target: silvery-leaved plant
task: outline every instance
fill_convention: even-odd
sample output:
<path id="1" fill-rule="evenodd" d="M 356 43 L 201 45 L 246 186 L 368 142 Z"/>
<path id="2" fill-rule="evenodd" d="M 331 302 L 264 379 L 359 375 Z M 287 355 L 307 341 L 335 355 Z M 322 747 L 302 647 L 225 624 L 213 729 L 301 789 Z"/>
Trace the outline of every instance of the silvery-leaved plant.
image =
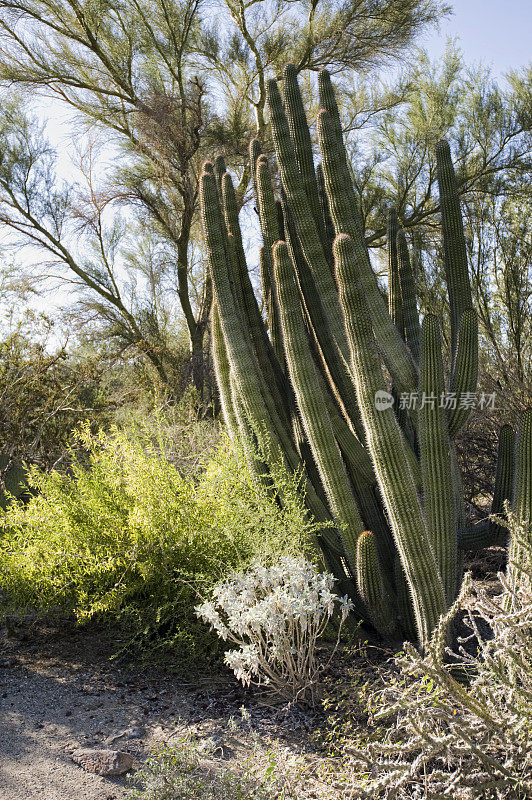
<path id="1" fill-rule="evenodd" d="M 215 586 L 211 598 L 197 607 L 195 612 L 222 638 L 238 646 L 225 654 L 225 660 L 245 686 L 251 683 L 263 684 L 289 701 L 313 700 L 317 679 L 324 666 L 317 658 L 317 644 L 334 612 L 338 609 L 340 620 L 337 642 L 344 622 L 353 605 L 347 596 L 340 598 L 334 592 L 335 579 L 331 574 L 319 572 L 313 564 L 303 558 L 282 557 L 275 566 L 253 565 L 248 571 L 235 573 Z"/>

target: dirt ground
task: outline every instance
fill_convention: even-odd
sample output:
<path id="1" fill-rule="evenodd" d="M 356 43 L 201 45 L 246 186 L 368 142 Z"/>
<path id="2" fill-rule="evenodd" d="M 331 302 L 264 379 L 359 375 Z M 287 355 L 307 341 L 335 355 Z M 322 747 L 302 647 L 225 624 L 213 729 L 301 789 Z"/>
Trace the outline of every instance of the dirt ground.
<path id="1" fill-rule="evenodd" d="M 81 747 L 120 749 L 133 755 L 136 766 L 140 766 L 154 746 L 175 741 L 186 732 L 214 740 L 223 758 L 237 762 L 250 750 L 250 737 L 243 727 L 228 728 L 229 718 L 241 719 L 241 708 L 245 707 L 251 718 L 255 736 L 260 736 L 266 748 L 271 740 L 279 741 L 288 755 L 309 752 L 309 732 L 324 722 L 323 713 L 292 709 L 263 703 L 255 691 L 245 690 L 221 667 L 216 674 L 192 674 L 184 680 L 162 671 L 125 668 L 110 659 L 114 643 L 109 635 L 97 629 L 80 629 L 71 624 L 53 625 L 27 624 L 0 631 L 0 800 L 119 800 L 127 795 L 126 778 L 105 778 L 86 772 L 71 760 L 72 752 Z M 468 560 L 467 568 L 471 570 L 476 583 L 488 591 L 497 590 L 496 574 L 503 564 L 503 552 L 493 548 Z"/>
<path id="2" fill-rule="evenodd" d="M 214 740 L 226 759 L 240 758 L 249 747 L 249 737 L 243 729 L 229 730 L 227 723 L 230 717 L 241 719 L 241 709 L 244 705 L 252 714 L 254 728 L 266 742 L 271 737 L 286 741 L 286 747 L 297 752 L 304 746 L 304 734 L 309 725 L 309 714 L 292 710 L 286 718 L 286 709 L 260 703 L 254 694 L 241 688 L 230 674 L 222 669 L 218 675 L 190 675 L 189 681 L 155 670 L 142 672 L 121 668 L 109 660 L 113 644 L 102 632 L 76 629 L 73 625 L 54 626 L 42 625 L 20 626 L 8 634 L 5 630 L 0 639 L 0 800 L 118 800 L 127 794 L 126 778 L 106 778 L 88 773 L 71 760 L 71 753 L 80 747 L 120 749 L 133 755 L 138 767 L 154 746 L 174 741 L 186 732 Z"/>

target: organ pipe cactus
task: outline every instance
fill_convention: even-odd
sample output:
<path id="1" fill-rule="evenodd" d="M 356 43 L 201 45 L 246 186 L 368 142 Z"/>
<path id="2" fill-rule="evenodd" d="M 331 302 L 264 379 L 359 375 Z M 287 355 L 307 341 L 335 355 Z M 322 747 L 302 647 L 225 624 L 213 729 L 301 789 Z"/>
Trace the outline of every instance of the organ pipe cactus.
<path id="1" fill-rule="evenodd" d="M 321 162 L 317 167 L 295 67 L 288 65 L 283 74 L 282 93 L 276 80 L 268 82 L 267 99 L 280 183 L 278 197 L 269 162 L 257 139 L 250 145 L 250 160 L 263 243 L 259 253 L 266 323 L 259 310 L 246 265 L 234 188 L 222 158 L 206 164 L 200 182 L 201 214 L 214 290 L 212 330 L 213 357 L 224 418 L 231 437 L 246 439 L 246 453 L 258 479 L 269 482 L 269 469 L 280 462 L 301 475 L 308 509 L 323 528 L 316 536 L 327 566 L 350 595 L 357 615 L 386 638 L 414 637 L 424 646 L 441 616 L 455 600 L 461 581 L 461 549 L 501 540 L 501 527 L 493 522 L 466 529 L 460 476 L 453 438 L 467 420 L 477 380 L 477 318 L 472 306 L 458 188 L 447 142 L 437 144 L 436 155 L 451 324 L 450 379 L 446 381 L 440 321 L 429 313 L 421 325 L 407 241 L 393 208 L 388 213 L 389 295 L 386 301 L 370 261 L 357 195 L 352 183 L 334 91 L 327 71 L 319 73 L 320 110 L 317 125 Z M 501 433 L 493 511 L 500 514 L 506 498 L 530 517 L 530 413 L 526 413 L 518 438 L 516 467 L 512 462 L 513 434 L 507 426 Z M 418 408 L 399 408 L 401 393 L 418 394 Z"/>

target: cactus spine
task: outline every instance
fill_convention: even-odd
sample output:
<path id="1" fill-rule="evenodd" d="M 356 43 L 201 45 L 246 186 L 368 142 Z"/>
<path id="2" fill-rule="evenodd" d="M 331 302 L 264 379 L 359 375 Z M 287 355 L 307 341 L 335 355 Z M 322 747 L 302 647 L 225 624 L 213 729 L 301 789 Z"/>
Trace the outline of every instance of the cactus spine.
<path id="1" fill-rule="evenodd" d="M 327 566 L 354 600 L 356 613 L 384 637 L 407 636 L 426 643 L 439 618 L 454 600 L 461 580 L 459 549 L 487 539 L 494 526 L 483 525 L 469 531 L 464 527 L 461 481 L 452 438 L 467 420 L 476 386 L 478 325 L 471 298 L 457 184 L 447 143 L 439 143 L 436 152 L 452 336 L 450 392 L 456 397 L 456 408 L 440 404 L 446 388 L 439 321 L 429 314 L 420 325 L 414 279 L 405 235 L 392 209 L 389 214 L 389 303 L 385 300 L 370 262 L 357 196 L 351 179 L 334 92 L 327 71 L 319 73 L 320 110 L 317 127 L 322 165 L 315 171 L 311 139 L 294 67 L 288 65 L 283 74 L 283 100 L 276 80 L 268 82 L 267 99 L 281 189 L 277 198 L 268 161 L 256 139 L 250 145 L 250 161 L 263 240 L 260 257 L 268 329 L 260 315 L 246 268 L 233 185 L 222 161 L 206 165 L 201 180 L 201 213 L 214 290 L 213 329 L 214 360 L 224 417 L 232 436 L 247 435 L 263 441 L 260 464 L 254 463 L 261 480 L 278 461 L 301 473 L 308 507 L 317 520 L 327 524 L 317 537 Z M 513 494 L 514 508 L 530 516 L 530 441 L 532 422 L 528 412 L 520 428 Z M 501 433 L 494 510 L 509 496 L 512 471 L 508 461 L 512 433 Z M 402 411 L 397 402 L 402 391 L 426 396 L 416 411 Z M 383 368 L 393 379 L 393 395 L 389 395 Z"/>

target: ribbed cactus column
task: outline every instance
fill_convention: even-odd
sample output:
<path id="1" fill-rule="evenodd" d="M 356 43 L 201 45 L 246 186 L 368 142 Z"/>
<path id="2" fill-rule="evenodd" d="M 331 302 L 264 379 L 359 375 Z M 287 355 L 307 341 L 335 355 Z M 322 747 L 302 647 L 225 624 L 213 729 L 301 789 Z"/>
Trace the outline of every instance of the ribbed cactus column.
<path id="1" fill-rule="evenodd" d="M 517 435 L 515 453 L 515 473 L 512 509 L 517 520 L 522 523 L 529 542 L 532 538 L 532 406 L 522 414 Z M 520 581 L 529 581 L 531 577 L 524 574 L 520 568 L 525 562 L 523 555 L 525 545 L 514 536 L 510 537 L 508 577 L 511 586 L 517 586 Z M 530 562 L 526 566 L 531 567 Z"/>
<path id="2" fill-rule="evenodd" d="M 449 145 L 446 140 L 442 140 L 436 146 L 437 177 L 439 186 L 444 257 L 451 314 L 451 332 L 453 357 L 456 351 L 460 323 L 464 309 L 472 307 L 472 297 L 469 276 L 467 255 L 458 188 Z"/>
<path id="3" fill-rule="evenodd" d="M 340 522 L 340 533 L 353 575 L 356 570 L 356 549 L 358 536 L 363 531 L 363 526 L 336 441 L 318 376 L 309 347 L 298 294 L 294 278 L 294 271 L 286 243 L 278 242 L 274 249 L 274 272 L 278 290 L 285 351 L 291 379 L 296 394 L 302 421 L 328 498 L 335 517 Z"/>
<path id="4" fill-rule="evenodd" d="M 399 333 L 404 337 L 404 328 L 403 305 L 400 280 L 397 247 L 397 238 L 398 226 L 397 213 L 394 208 L 389 208 L 387 218 L 388 263 L 388 305 L 390 315 Z"/>
<path id="5" fill-rule="evenodd" d="M 223 416 L 226 426 L 231 438 L 236 439 L 238 432 L 238 420 L 233 406 L 232 397 L 230 375 L 230 369 L 225 346 L 218 309 L 216 303 L 213 303 L 212 314 L 212 349 L 214 369 L 216 377 Z"/>
<path id="6" fill-rule="evenodd" d="M 327 242 L 324 233 L 313 155 L 311 138 L 304 106 L 298 84 L 297 70 L 293 64 L 287 64 L 283 71 L 283 96 L 290 133 L 299 170 L 311 213 L 321 240 L 324 253 L 326 252 Z"/>
<path id="7" fill-rule="evenodd" d="M 403 230 L 399 225 L 396 238 L 398 263 L 406 340 L 415 362 L 419 364 L 421 349 L 421 333 L 417 303 L 416 285 L 405 235 Z"/>
<path id="8" fill-rule="evenodd" d="M 268 462 L 281 463 L 285 457 L 290 465 L 297 468 L 299 459 L 278 414 L 258 366 L 248 330 L 243 323 L 243 318 L 236 305 L 231 285 L 227 257 L 226 235 L 224 231 L 224 223 L 219 206 L 216 180 L 212 172 L 204 172 L 200 179 L 200 205 L 214 289 L 215 299 L 219 312 L 228 361 L 249 420 L 254 421 L 268 451 Z"/>
<path id="9" fill-rule="evenodd" d="M 323 168 L 320 162 L 316 168 L 316 173 L 320 204 L 327 245 L 327 253 L 328 259 L 333 265 L 332 252 L 332 248 L 335 235 L 333 222 L 330 214 L 329 203 L 326 191 L 325 180 L 323 173 Z"/>
<path id="10" fill-rule="evenodd" d="M 359 416 L 356 397 L 347 361 L 339 350 L 328 322 L 328 318 L 311 271 L 307 267 L 287 199 L 283 197 L 284 230 L 292 261 L 296 270 L 298 283 L 310 333 L 315 338 L 316 350 L 320 357 L 324 379 L 330 382 L 331 389 L 345 418 L 358 436 L 364 436 Z"/>
<path id="11" fill-rule="evenodd" d="M 347 164 L 345 149 L 339 144 L 332 119 L 327 111 L 320 111 L 318 118 L 318 132 L 324 173 L 331 214 L 336 232 L 348 234 L 353 242 L 365 296 L 369 306 L 376 338 L 382 356 L 398 390 L 404 392 L 414 392 L 417 388 L 418 377 L 417 370 L 411 355 L 389 314 L 370 263 L 360 222 L 355 215 L 358 201 L 353 188 Z"/>
<path id="12" fill-rule="evenodd" d="M 368 615 L 373 625 L 379 633 L 386 638 L 397 638 L 398 630 L 395 607 L 395 603 L 391 589 L 384 580 L 377 553 L 374 537 L 370 531 L 366 531 L 359 536 L 357 547 L 357 583 L 359 591 L 367 610 Z"/>
<path id="13" fill-rule="evenodd" d="M 201 179 L 201 211 L 214 290 L 213 355 L 224 415 L 233 434 L 265 445 L 264 464 L 256 463 L 253 446 L 247 453 L 262 480 L 280 462 L 301 474 L 308 506 L 315 519 L 326 524 L 318 535 L 327 565 L 358 604 L 356 611 L 386 636 L 394 636 L 398 620 L 403 632 L 425 644 L 454 596 L 463 571 L 457 559 L 457 543 L 483 542 L 499 532 L 494 522 L 466 530 L 461 478 L 452 437 L 466 421 L 476 392 L 478 321 L 472 306 L 457 184 L 447 144 L 438 144 L 437 161 L 452 328 L 451 392 L 456 394 L 456 408 L 441 408 L 440 399 L 445 392 L 441 338 L 436 318 L 426 315 L 421 336 L 414 276 L 404 235 L 392 211 L 389 222 L 390 280 L 389 310 L 371 265 L 360 210 L 343 141 L 340 117 L 329 75 L 323 70 L 319 76 L 320 111 L 317 127 L 323 167 L 315 172 L 311 140 L 294 66 L 284 70 L 284 106 L 275 80 L 269 83 L 267 98 L 280 179 L 278 200 L 266 158 L 257 140 L 250 145 L 250 159 L 264 244 L 260 257 L 270 336 L 262 320 L 247 271 L 233 187 L 222 158 L 206 166 Z M 532 468 L 530 462 L 532 418 L 529 410 L 521 423 L 517 447 L 514 511 L 530 518 Z M 502 429 L 493 510 L 500 512 L 512 478 L 512 431 Z M 394 393 L 420 391 L 426 398 L 416 414 L 376 405 L 376 396 L 386 400 L 390 376 Z M 519 560 L 519 543 L 512 542 L 512 551 Z"/>
<path id="14" fill-rule="evenodd" d="M 505 501 L 511 503 L 514 483 L 514 467 L 515 433 L 511 426 L 507 424 L 502 426 L 499 435 L 498 450 L 495 479 L 493 498 L 490 514 L 500 516 L 505 514 Z M 495 543 L 504 544 L 508 538 L 508 530 L 490 518 L 488 529 L 488 537 Z"/>
<path id="15" fill-rule="evenodd" d="M 456 394 L 456 406 L 449 411 L 449 434 L 453 438 L 467 420 L 471 412 L 474 402 L 478 379 L 478 319 L 476 311 L 472 308 L 467 308 L 463 311 L 460 321 L 458 332 L 458 339 L 456 347 L 456 356 L 453 364 L 451 382 L 451 391 Z"/>
<path id="16" fill-rule="evenodd" d="M 356 251 L 348 235 L 340 235 L 335 239 L 334 250 L 336 272 L 351 352 L 353 374 L 367 441 L 375 472 L 412 598 L 419 640 L 425 646 L 441 615 L 446 609 L 444 591 L 433 551 L 429 543 L 422 510 L 406 453 L 406 446 L 391 406 L 383 409 L 376 407 L 376 394 L 386 392 L 386 386 L 376 348 L 369 315 L 356 269 Z"/>
<path id="17" fill-rule="evenodd" d="M 421 400 L 418 415 L 418 421 L 423 487 L 423 501 L 429 541 L 434 551 L 439 572 L 441 576 L 448 605 L 455 599 L 458 552 L 456 531 L 457 525 L 452 480 L 451 448 L 445 408 L 440 403 L 445 390 L 445 384 L 442 354 L 442 344 L 438 319 L 433 315 L 426 315 L 422 327 L 422 350 L 419 393 Z"/>
<path id="18" fill-rule="evenodd" d="M 336 286 L 325 256 L 321 239 L 303 185 L 296 158 L 287 120 L 276 81 L 271 79 L 268 83 L 267 98 L 273 137 L 278 164 L 284 190 L 292 212 L 293 221 L 304 257 L 313 277 L 330 330 L 339 352 L 344 358 L 348 360 L 348 348 L 339 305 Z"/>

